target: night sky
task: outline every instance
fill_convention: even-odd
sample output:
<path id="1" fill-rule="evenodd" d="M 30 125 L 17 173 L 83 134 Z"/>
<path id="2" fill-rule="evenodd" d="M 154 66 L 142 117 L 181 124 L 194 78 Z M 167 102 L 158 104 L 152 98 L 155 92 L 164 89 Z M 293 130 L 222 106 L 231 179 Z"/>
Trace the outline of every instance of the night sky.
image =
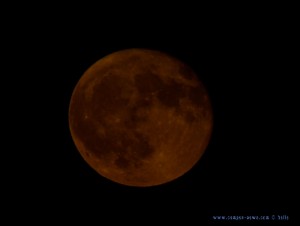
<path id="1" fill-rule="evenodd" d="M 168 20 L 161 23 L 150 20 L 141 25 L 133 20 L 122 24 L 122 20 L 109 25 L 89 26 L 78 21 L 63 21 L 52 26 L 52 22 L 46 22 L 36 36 L 21 43 L 26 50 L 21 54 L 33 53 L 29 61 L 38 66 L 32 68 L 28 75 L 34 84 L 29 90 L 29 100 L 35 100 L 27 105 L 29 109 L 35 109 L 35 116 L 28 112 L 28 125 L 34 128 L 34 143 L 32 163 L 26 173 L 30 178 L 28 186 L 33 185 L 33 191 L 42 191 L 41 205 L 54 202 L 61 209 L 72 207 L 81 212 L 92 204 L 97 206 L 96 212 L 100 217 L 112 211 L 116 213 L 127 211 L 134 215 L 138 212 L 144 217 L 155 222 L 156 216 L 163 216 L 175 219 L 185 216 L 196 221 L 211 219 L 212 215 L 263 215 L 284 214 L 291 215 L 291 204 L 294 199 L 295 166 L 292 162 L 291 153 L 296 151 L 291 144 L 295 137 L 292 131 L 294 124 L 292 115 L 295 104 L 294 100 L 295 92 L 293 78 L 296 74 L 289 70 L 291 56 L 289 43 L 283 38 L 288 29 L 279 23 L 260 22 L 255 24 L 250 20 L 209 20 L 199 23 L 193 18 L 193 23 Z M 190 171 L 180 178 L 164 185 L 146 188 L 137 188 L 120 185 L 101 177 L 82 159 L 72 140 L 68 125 L 68 109 L 72 91 L 85 70 L 102 57 L 115 51 L 128 48 L 146 48 L 162 51 L 174 56 L 186 63 L 196 72 L 210 94 L 214 115 L 214 126 L 211 140 L 203 157 Z M 170 209 L 171 215 L 166 214 L 164 209 Z M 33 127 L 32 120 L 36 122 L 36 127 Z M 39 45 L 34 40 L 39 40 Z"/>

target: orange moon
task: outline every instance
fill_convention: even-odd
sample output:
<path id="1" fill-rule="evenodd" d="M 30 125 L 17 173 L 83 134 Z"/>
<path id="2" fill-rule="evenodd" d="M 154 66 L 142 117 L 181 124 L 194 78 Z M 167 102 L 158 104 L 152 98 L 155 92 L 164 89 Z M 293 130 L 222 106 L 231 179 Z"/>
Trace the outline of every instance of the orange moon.
<path id="1" fill-rule="evenodd" d="M 159 185 L 174 180 L 187 172 L 196 164 L 203 154 L 209 142 L 213 124 L 213 116 L 209 96 L 204 86 L 190 67 L 170 55 L 157 51 L 142 49 L 129 49 L 116 52 L 106 56 L 95 63 L 81 77 L 74 90 L 71 99 L 69 109 L 69 126 L 74 143 L 84 160 L 97 172 L 105 178 L 123 185 L 143 187 Z"/>

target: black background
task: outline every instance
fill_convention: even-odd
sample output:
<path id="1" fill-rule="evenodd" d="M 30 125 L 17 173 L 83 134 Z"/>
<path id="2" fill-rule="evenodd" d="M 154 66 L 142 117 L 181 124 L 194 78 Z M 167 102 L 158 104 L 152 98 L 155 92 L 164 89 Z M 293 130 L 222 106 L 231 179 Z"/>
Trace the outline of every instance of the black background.
<path id="1" fill-rule="evenodd" d="M 189 13 L 157 17 L 154 12 L 145 15 L 141 12 L 129 19 L 125 15 L 114 20 L 107 16 L 102 18 L 96 16 L 83 22 L 79 12 L 74 17 L 56 20 L 48 19 L 39 26 L 25 26 L 24 33 L 29 35 L 17 44 L 22 47 L 20 58 L 25 59 L 24 70 L 27 74 L 20 76 L 19 84 L 30 82 L 22 96 L 27 106 L 24 110 L 25 124 L 34 131 L 30 139 L 26 139 L 25 144 L 30 144 L 30 161 L 23 170 L 27 177 L 22 186 L 30 188 L 34 195 L 41 197 L 38 206 L 44 207 L 54 203 L 54 213 L 58 210 L 74 209 L 81 213 L 90 208 L 96 212 L 95 216 L 103 217 L 114 212 L 117 219 L 120 213 L 126 213 L 128 222 L 136 218 L 136 214 L 155 223 L 160 216 L 170 219 L 185 218 L 192 219 L 196 223 L 201 220 L 208 221 L 215 215 L 262 215 L 285 214 L 292 216 L 291 210 L 294 197 L 295 174 L 291 154 L 294 150 L 292 144 L 295 136 L 292 131 L 294 123 L 293 118 L 295 87 L 293 80 L 294 72 L 289 69 L 293 56 L 293 47 L 289 41 L 293 36 L 287 23 L 276 17 L 267 17 L 254 21 L 255 16 L 249 14 L 243 17 L 243 13 L 237 16 L 221 16 L 216 19 L 213 15 L 205 17 L 198 16 L 201 12 L 194 13 L 189 19 Z M 213 106 L 214 118 L 214 128 L 210 143 L 204 155 L 193 169 L 180 178 L 164 185 L 146 188 L 136 188 L 119 185 L 100 176 L 85 163 L 76 149 L 70 134 L 68 122 L 68 109 L 72 91 L 85 70 L 102 57 L 113 52 L 128 48 L 145 48 L 163 51 L 176 57 L 189 65 L 197 73 L 209 92 Z"/>

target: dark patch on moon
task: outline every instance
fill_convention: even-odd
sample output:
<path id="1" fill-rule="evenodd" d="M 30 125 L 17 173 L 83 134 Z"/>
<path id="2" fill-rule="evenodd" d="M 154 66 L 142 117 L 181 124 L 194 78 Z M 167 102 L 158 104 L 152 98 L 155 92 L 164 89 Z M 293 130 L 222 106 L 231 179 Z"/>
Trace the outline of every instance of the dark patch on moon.
<path id="1" fill-rule="evenodd" d="M 126 116 L 124 123 L 126 127 L 132 129 L 136 129 L 138 125 L 142 122 L 146 121 L 147 119 L 146 115 L 141 113 L 141 110 L 149 108 L 152 104 L 152 98 L 148 100 L 147 100 L 144 98 L 139 98 L 134 106 L 128 108 L 128 113 Z"/>
<path id="2" fill-rule="evenodd" d="M 158 75 L 154 74 L 151 72 L 147 72 L 142 74 L 137 74 L 135 77 L 135 84 L 139 92 L 139 96 L 144 97 L 148 97 L 152 94 L 152 97 L 157 97 L 161 104 L 162 104 L 167 107 L 175 108 L 179 107 L 179 99 L 184 96 L 184 89 L 182 85 L 172 80 L 168 83 L 163 81 Z"/>
<path id="3" fill-rule="evenodd" d="M 135 131 L 133 133 L 133 138 L 128 137 L 124 132 L 112 129 L 106 128 L 106 136 L 103 137 L 96 135 L 95 130 L 97 129 L 91 127 L 91 131 L 84 130 L 81 132 L 85 133 L 85 137 L 81 137 L 82 141 L 85 145 L 88 150 L 95 156 L 101 159 L 109 159 L 113 156 L 117 156 L 116 165 L 121 168 L 126 168 L 130 164 L 125 162 L 134 162 L 137 164 L 141 165 L 142 160 L 151 156 L 154 152 L 154 147 L 151 146 L 146 138 L 141 134 Z M 77 134 L 80 136 L 83 134 Z"/>
<path id="4" fill-rule="evenodd" d="M 186 121 L 190 124 L 194 123 L 196 120 L 197 119 L 194 113 L 189 111 L 185 112 L 184 111 L 183 115 Z"/>
<path id="5" fill-rule="evenodd" d="M 134 139 L 127 139 L 123 140 L 124 142 L 122 146 L 118 152 L 114 152 L 116 153 L 118 157 L 115 161 L 115 165 L 122 169 L 138 168 L 142 165 L 142 161 L 147 158 L 154 154 L 155 149 L 151 146 L 146 138 L 141 134 L 135 131 L 134 132 Z M 119 138 L 121 138 L 121 139 L 125 136 Z"/>
<path id="6" fill-rule="evenodd" d="M 115 161 L 115 165 L 120 168 L 124 168 L 124 169 L 129 167 L 130 164 L 129 163 L 130 161 L 123 156 L 121 154 Z"/>
<path id="7" fill-rule="evenodd" d="M 93 92 L 93 97 L 92 101 L 93 105 L 92 113 L 98 114 L 97 117 L 102 117 L 108 113 L 106 112 L 113 112 L 117 114 L 124 109 L 129 106 L 129 98 L 126 98 L 126 96 L 122 95 L 122 91 L 126 91 L 123 89 L 127 86 L 128 88 L 128 81 L 125 79 L 119 76 L 108 76 L 103 78 L 101 82 L 99 84 L 95 85 Z"/>
<path id="8" fill-rule="evenodd" d="M 140 96 L 144 97 L 152 94 L 153 93 L 157 92 L 165 88 L 163 82 L 158 75 L 155 74 L 150 71 L 146 71 L 145 73 L 136 74 L 134 78 L 135 82 L 135 86 L 136 86 Z"/>
<path id="9" fill-rule="evenodd" d="M 174 80 L 169 80 L 168 82 L 164 82 L 160 77 L 161 76 L 155 74 L 150 71 L 146 71 L 145 73 L 136 74 L 134 78 L 135 84 L 137 88 L 138 92 L 138 99 L 134 107 L 130 111 L 130 115 L 127 126 L 132 125 L 136 126 L 141 122 L 146 120 L 146 116 L 139 114 L 139 109 L 148 109 L 155 102 L 155 98 L 164 106 L 168 108 L 175 109 L 176 112 L 183 117 L 188 124 L 193 123 L 200 118 L 196 116 L 196 113 L 186 109 L 180 106 L 180 99 L 186 99 L 190 100 L 195 107 L 200 107 L 206 104 L 203 98 L 204 95 L 206 95 L 201 85 L 197 85 L 196 87 L 188 86 L 179 83 Z M 180 74 L 186 78 L 191 79 L 196 78 L 195 74 L 189 67 L 184 65 L 180 65 Z"/>
<path id="10" fill-rule="evenodd" d="M 150 157 L 154 152 L 154 148 L 153 147 L 149 142 L 147 138 L 143 135 L 141 133 L 135 132 L 135 135 L 137 139 L 137 145 L 138 149 L 134 149 L 133 147 L 133 150 L 139 150 L 138 156 L 142 158 L 142 159 Z"/>
<path id="11" fill-rule="evenodd" d="M 179 106 L 179 102 L 180 98 L 184 97 L 184 90 L 182 84 L 176 83 L 175 81 L 171 81 L 170 84 L 165 84 L 165 88 L 161 90 L 160 91 L 157 96 L 160 102 L 167 107 L 174 108 L 178 108 Z"/>

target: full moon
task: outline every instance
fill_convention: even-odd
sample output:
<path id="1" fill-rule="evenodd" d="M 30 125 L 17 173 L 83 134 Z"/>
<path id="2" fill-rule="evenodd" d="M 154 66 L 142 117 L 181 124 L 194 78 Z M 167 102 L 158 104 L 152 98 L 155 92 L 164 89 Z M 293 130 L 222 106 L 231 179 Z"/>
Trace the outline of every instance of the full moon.
<path id="1" fill-rule="evenodd" d="M 159 185 L 173 180 L 185 174 L 197 163 L 203 154 L 209 142 L 213 124 L 213 116 L 209 96 L 203 84 L 192 69 L 187 65 L 170 55 L 157 51 L 142 49 L 129 49 L 116 52 L 106 56 L 95 63 L 84 73 L 78 82 L 72 94 L 69 109 L 69 125 L 72 138 L 81 156 L 92 168 L 102 176 L 110 180 L 123 185 L 142 187 Z"/>

